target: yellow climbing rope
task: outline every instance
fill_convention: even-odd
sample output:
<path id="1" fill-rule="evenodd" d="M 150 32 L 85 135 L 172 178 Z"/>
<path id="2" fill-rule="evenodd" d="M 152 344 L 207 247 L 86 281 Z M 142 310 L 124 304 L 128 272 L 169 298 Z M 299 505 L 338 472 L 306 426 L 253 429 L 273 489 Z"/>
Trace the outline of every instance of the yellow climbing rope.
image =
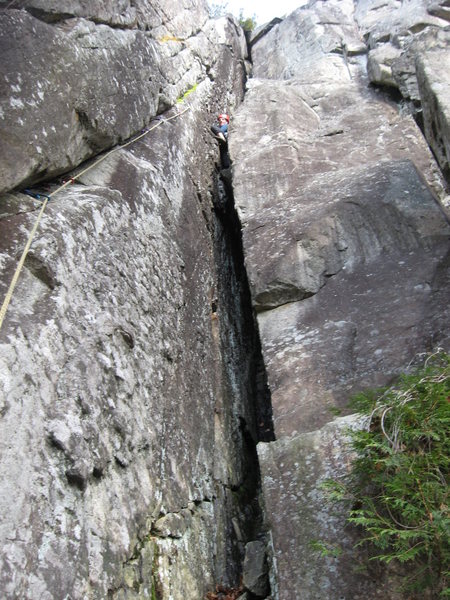
<path id="1" fill-rule="evenodd" d="M 10 302 L 22 268 L 43 214 L 50 198 L 63 190 L 87 172 L 92 169 L 107 158 L 113 153 L 126 147 L 142 138 L 162 124 L 172 120 L 182 115 L 190 109 L 189 105 L 185 109 L 167 118 L 161 120 L 153 126 L 138 136 L 123 144 L 114 148 L 98 159 L 93 163 L 75 175 L 51 193 L 45 196 L 45 200 L 42 204 L 38 217 L 30 233 L 21 257 L 18 264 L 10 284 L 4 300 L 0 309 L 0 331 Z"/>

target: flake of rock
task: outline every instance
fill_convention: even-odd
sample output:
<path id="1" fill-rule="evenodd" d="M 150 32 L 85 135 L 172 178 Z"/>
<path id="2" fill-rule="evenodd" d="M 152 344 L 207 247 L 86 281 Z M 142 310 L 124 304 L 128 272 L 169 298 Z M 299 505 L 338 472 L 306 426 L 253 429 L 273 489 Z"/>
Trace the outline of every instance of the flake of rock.
<path id="1" fill-rule="evenodd" d="M 247 590 L 259 598 L 265 598 L 270 590 L 268 578 L 268 572 L 266 558 L 266 551 L 265 544 L 260 541 L 251 541 L 246 544 L 245 551 L 245 555 L 243 567 L 243 585 Z"/>
<path id="2" fill-rule="evenodd" d="M 417 72 L 423 115 L 425 134 L 443 171 L 450 181 L 450 59 L 448 50 L 435 50 L 417 58 Z"/>

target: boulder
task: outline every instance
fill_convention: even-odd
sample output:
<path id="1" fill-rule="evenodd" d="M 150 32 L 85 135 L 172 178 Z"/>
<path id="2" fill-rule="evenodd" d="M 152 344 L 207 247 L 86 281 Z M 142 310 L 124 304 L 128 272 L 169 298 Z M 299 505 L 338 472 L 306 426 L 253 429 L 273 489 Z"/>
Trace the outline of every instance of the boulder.
<path id="1" fill-rule="evenodd" d="M 270 444 L 258 444 L 258 451 L 262 467 L 262 482 L 267 519 L 275 541 L 273 567 L 274 575 L 278 584 L 278 599 L 289 600 L 300 597 L 306 600 L 321 598 L 336 600 L 347 598 L 357 600 L 385 598 L 396 598 L 395 592 L 386 585 L 374 568 L 365 572 L 357 562 L 352 546 L 357 540 L 356 533 L 346 526 L 343 510 L 331 504 L 321 486 L 326 480 L 341 478 L 346 474 L 351 456 L 345 442 L 347 429 L 358 424 L 354 417 L 345 417 L 328 424 L 318 431 L 291 437 L 284 437 Z"/>
<path id="2" fill-rule="evenodd" d="M 244 561 L 243 566 L 243 584 L 246 589 L 255 596 L 259 598 L 265 598 L 270 590 L 268 576 L 268 571 L 266 557 L 266 548 L 264 542 L 258 541 L 251 541 L 246 544 Z"/>
<path id="3" fill-rule="evenodd" d="M 392 65 L 402 54 L 401 50 L 389 44 L 383 44 L 370 51 L 368 55 L 367 66 L 368 75 L 371 82 L 380 85 L 398 87 L 397 83 L 393 76 L 392 69 Z"/>

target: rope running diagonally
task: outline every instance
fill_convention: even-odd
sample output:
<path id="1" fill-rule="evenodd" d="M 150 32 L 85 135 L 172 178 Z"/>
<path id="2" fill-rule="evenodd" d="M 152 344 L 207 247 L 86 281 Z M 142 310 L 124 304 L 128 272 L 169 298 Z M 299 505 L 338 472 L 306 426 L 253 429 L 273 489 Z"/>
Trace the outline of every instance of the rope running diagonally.
<path id="1" fill-rule="evenodd" d="M 103 161 L 116 151 L 120 150 L 137 141 L 164 123 L 172 120 L 180 116 L 189 110 L 191 106 L 187 106 L 184 110 L 172 116 L 162 120 L 138 136 L 123 144 L 115 147 L 86 168 L 71 178 L 46 197 L 42 205 L 36 221 L 30 233 L 26 244 L 10 284 L 4 300 L 0 309 L 0 331 L 10 302 L 22 268 L 43 214 L 50 198 L 58 193 L 70 185 L 76 180 Z"/>

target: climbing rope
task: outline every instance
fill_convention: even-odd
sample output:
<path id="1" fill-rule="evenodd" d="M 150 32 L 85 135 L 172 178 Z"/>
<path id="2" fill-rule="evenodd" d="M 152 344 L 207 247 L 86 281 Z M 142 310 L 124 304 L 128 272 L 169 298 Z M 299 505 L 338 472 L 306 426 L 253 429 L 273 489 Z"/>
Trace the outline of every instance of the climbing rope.
<path id="1" fill-rule="evenodd" d="M 47 195 L 41 194 L 33 194 L 26 190 L 26 193 L 38 199 L 45 198 L 42 205 L 36 221 L 30 233 L 24 249 L 12 279 L 0 310 L 0 330 L 1 330 L 6 313 L 21 271 L 42 217 L 50 198 L 54 196 L 73 183 L 83 175 L 95 167 L 115 152 L 122 149 L 139 140 L 164 123 L 172 120 L 182 115 L 190 109 L 188 105 L 184 110 L 175 114 L 170 117 L 160 120 L 152 127 L 125 143 L 112 149 L 93 163 L 72 177 L 51 193 Z"/>

